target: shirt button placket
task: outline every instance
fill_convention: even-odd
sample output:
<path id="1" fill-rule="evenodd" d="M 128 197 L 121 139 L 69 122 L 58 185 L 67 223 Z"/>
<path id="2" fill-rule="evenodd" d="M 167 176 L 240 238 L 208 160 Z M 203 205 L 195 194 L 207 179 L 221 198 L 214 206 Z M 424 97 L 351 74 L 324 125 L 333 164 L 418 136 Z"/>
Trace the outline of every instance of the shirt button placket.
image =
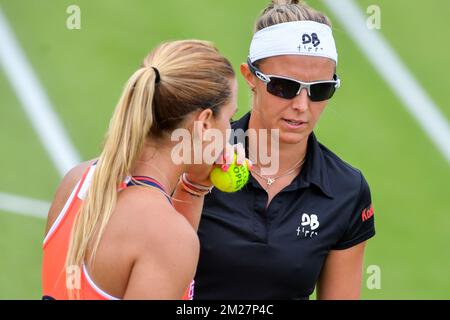
<path id="1" fill-rule="evenodd" d="M 254 213 L 253 220 L 254 218 L 253 225 L 253 229 L 256 239 L 256 241 L 261 242 L 266 242 L 266 234 L 267 224 L 266 226 L 267 218 L 267 213 L 265 207 L 266 202 L 267 204 L 267 195 L 263 190 L 259 190 L 255 192 L 253 209 Z"/>

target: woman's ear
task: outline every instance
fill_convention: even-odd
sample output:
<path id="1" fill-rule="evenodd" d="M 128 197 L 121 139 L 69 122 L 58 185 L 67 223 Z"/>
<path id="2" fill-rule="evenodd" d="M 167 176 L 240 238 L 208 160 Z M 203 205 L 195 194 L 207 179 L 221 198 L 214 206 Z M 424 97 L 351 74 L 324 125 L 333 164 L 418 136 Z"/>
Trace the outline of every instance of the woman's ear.
<path id="1" fill-rule="evenodd" d="M 194 117 L 193 128 L 193 135 L 194 139 L 198 139 L 198 140 L 202 141 L 204 133 L 205 130 L 210 129 L 215 126 L 214 125 L 214 118 L 213 111 L 210 109 L 204 109 L 206 110 L 202 110 Z"/>
<path id="2" fill-rule="evenodd" d="M 254 91 L 255 87 L 256 87 L 255 82 L 255 78 L 249 68 L 248 64 L 246 63 L 242 63 L 240 66 L 240 70 L 242 75 L 252 91 Z"/>
<path id="3" fill-rule="evenodd" d="M 206 130 L 212 128 L 214 124 L 213 122 L 215 121 L 214 117 L 213 112 L 212 110 L 208 108 L 201 111 L 197 116 L 196 121 L 198 121 L 202 122 L 202 128 Z"/>

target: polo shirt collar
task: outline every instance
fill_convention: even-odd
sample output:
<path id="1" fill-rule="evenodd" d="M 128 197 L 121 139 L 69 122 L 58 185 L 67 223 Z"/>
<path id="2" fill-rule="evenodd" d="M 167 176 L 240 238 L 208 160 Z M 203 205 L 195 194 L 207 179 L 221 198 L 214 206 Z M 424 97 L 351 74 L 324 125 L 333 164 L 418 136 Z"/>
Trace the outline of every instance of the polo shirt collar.
<path id="1" fill-rule="evenodd" d="M 321 147 L 313 131 L 308 138 L 308 143 L 306 156 L 306 160 L 300 174 L 293 180 L 291 184 L 284 189 L 285 191 L 309 187 L 312 184 L 319 188 L 326 196 L 333 198 L 333 193 L 330 185 L 329 174 Z M 238 120 L 231 124 L 232 129 L 241 129 L 247 132 L 251 113 L 250 111 Z M 246 145 L 247 158 L 248 154 L 247 144 Z"/>

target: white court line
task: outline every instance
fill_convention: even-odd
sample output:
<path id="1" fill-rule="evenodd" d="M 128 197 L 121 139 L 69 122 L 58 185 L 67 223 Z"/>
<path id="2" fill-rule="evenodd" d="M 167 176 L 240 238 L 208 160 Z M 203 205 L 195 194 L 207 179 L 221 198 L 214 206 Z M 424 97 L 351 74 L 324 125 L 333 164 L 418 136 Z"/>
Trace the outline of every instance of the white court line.
<path id="1" fill-rule="evenodd" d="M 0 193 L 0 210 L 13 213 L 21 214 L 27 216 L 31 216 L 41 218 L 46 218 L 51 204 L 45 201 L 28 198 L 4 193 Z"/>
<path id="2" fill-rule="evenodd" d="M 13 88 L 37 134 L 61 176 L 65 174 L 68 170 L 81 161 L 78 153 L 72 144 L 64 128 L 61 124 L 44 90 L 38 80 L 17 41 L 0 7 L 0 66 L 2 66 Z"/>
<path id="3" fill-rule="evenodd" d="M 338 19 L 341 24 L 353 40 L 365 54 L 384 80 L 390 85 L 395 93 L 407 109 L 414 117 L 446 159 L 450 164 L 450 128 L 446 118 L 403 63 L 399 57 L 382 36 L 380 32 L 373 30 L 369 30 L 366 25 L 366 18 L 354 0 L 322 0 Z"/>

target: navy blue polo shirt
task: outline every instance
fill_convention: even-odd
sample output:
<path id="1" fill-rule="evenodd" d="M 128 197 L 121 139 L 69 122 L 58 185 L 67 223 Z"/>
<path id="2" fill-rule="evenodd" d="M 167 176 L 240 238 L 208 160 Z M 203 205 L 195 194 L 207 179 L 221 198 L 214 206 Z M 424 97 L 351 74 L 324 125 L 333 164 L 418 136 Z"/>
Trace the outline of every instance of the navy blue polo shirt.
<path id="1" fill-rule="evenodd" d="M 198 232 L 200 240 L 200 256 L 195 279 L 195 299 L 307 299 L 312 294 L 329 251 L 347 249 L 372 237 L 375 233 L 373 212 L 369 187 L 361 172 L 345 162 L 320 143 L 312 132 L 308 139 L 306 160 L 300 174 L 286 187 L 273 198 L 268 208 L 266 208 L 268 197 L 266 192 L 251 175 L 246 187 L 235 193 L 223 193 L 216 189 L 206 197 Z M 247 130 L 250 117 L 250 113 L 232 124 L 232 128 Z"/>

